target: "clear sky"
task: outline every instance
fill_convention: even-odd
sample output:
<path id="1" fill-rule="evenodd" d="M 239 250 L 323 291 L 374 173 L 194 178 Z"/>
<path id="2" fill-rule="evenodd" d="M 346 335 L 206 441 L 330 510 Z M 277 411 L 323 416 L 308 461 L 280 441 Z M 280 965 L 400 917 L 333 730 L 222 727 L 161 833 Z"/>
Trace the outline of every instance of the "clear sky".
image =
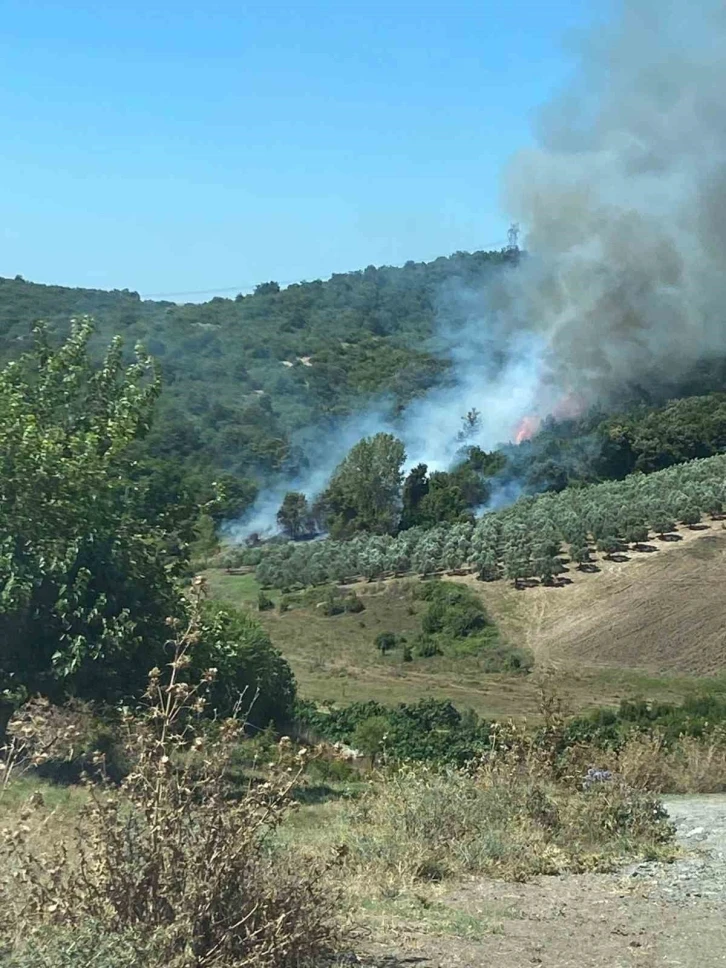
<path id="1" fill-rule="evenodd" d="M 0 180 L 3 186 L 0 231 L 0 275 L 71 285 L 135 289 L 146 295 L 169 293 L 181 300 L 195 290 L 239 290 L 272 278 L 284 283 L 377 264 L 396 264 L 505 243 L 507 219 L 499 204 L 499 175 L 510 154 L 529 143 L 537 107 L 564 84 L 574 64 L 565 41 L 595 15 L 594 0 L 478 0 L 366 0 L 248 3 L 231 0 L 63 0 L 3 0 L 0 39 Z"/>

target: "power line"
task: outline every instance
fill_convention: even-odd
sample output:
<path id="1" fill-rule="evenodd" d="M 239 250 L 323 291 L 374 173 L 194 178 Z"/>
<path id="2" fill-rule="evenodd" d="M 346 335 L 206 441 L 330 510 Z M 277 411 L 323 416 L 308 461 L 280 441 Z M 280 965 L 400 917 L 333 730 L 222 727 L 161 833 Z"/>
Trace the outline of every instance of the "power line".
<path id="1" fill-rule="evenodd" d="M 181 296 L 199 296 L 208 295 L 213 296 L 222 293 L 232 292 L 239 293 L 252 290 L 260 283 L 255 282 L 240 285 L 219 287 L 202 290 L 191 290 L 149 293 L 142 294 L 141 298 L 145 300 L 164 299 Z M 500 242 L 484 245 L 480 251 L 496 251 L 504 247 Z M 278 281 L 278 285 L 282 287 L 305 281 L 297 279 Z M 339 275 L 348 273 L 335 273 Z"/>
<path id="2" fill-rule="evenodd" d="M 152 299 L 162 299 L 177 296 L 206 295 L 212 295 L 225 292 L 240 292 L 253 289 L 260 283 L 249 283 L 241 285 L 221 287 L 203 290 L 191 290 L 156 293 L 149 293 L 143 294 L 142 298 L 147 300 Z M 282 286 L 286 286 L 300 280 L 288 280 L 277 284 Z"/>

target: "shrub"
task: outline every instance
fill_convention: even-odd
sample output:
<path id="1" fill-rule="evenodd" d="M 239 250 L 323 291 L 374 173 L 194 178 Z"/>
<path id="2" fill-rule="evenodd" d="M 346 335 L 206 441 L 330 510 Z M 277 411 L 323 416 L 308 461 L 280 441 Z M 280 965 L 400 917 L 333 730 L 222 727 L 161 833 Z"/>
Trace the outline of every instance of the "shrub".
<path id="1" fill-rule="evenodd" d="M 219 671 L 210 687 L 208 697 L 208 708 L 219 716 L 229 715 L 239 703 L 240 697 L 244 694 L 251 724 L 258 727 L 266 727 L 271 721 L 284 726 L 291 718 L 295 696 L 295 680 L 289 665 L 278 650 L 274 648 L 266 631 L 250 613 L 214 602 L 204 602 L 200 607 L 196 631 L 198 640 L 190 657 L 192 675 L 198 675 L 211 666 Z"/>
<path id="2" fill-rule="evenodd" d="M 422 633 L 417 636 L 414 643 L 415 654 L 420 657 L 425 658 L 433 657 L 442 653 L 442 651 L 434 637 Z"/>
<path id="3" fill-rule="evenodd" d="M 627 857 L 651 857 L 669 854 L 673 831 L 656 799 L 617 783 L 602 784 L 587 791 L 555 783 L 552 779 L 528 777 L 509 767 L 503 770 L 484 766 L 473 773 L 451 769 L 437 770 L 421 766 L 402 768 L 348 809 L 350 863 L 384 879 L 394 876 L 402 881 L 437 880 L 457 875 L 482 873 L 522 880 L 537 874 L 553 874 L 567 871 L 608 870 Z"/>
<path id="4" fill-rule="evenodd" d="M 21 939 L 12 949 L 0 950 L 0 957 L 5 968 L 143 968 L 160 963 L 153 961 L 153 943 L 140 932 L 133 930 L 107 934 L 105 924 L 91 922 L 77 927 L 46 926 L 31 933 L 29 937 Z"/>
<path id="5" fill-rule="evenodd" d="M 414 648 L 417 655 L 427 657 L 439 654 L 455 655 L 464 654 L 484 656 L 482 667 L 484 672 L 524 672 L 532 666 L 525 651 L 512 649 L 500 642 L 497 628 L 489 619 L 480 598 L 469 588 L 449 582 L 437 581 L 419 585 L 416 595 L 429 603 L 421 619 L 422 632 L 417 638 Z"/>
<path id="6" fill-rule="evenodd" d="M 465 721 L 451 702 L 446 700 L 422 699 L 415 703 L 404 703 L 390 709 L 377 702 L 354 703 L 322 712 L 314 703 L 299 700 L 296 705 L 296 719 L 303 728 L 332 742 L 340 741 L 353 745 L 353 737 L 358 724 L 373 717 L 383 717 L 389 724 L 386 740 L 386 755 L 389 761 L 422 761 L 454 763 L 461 765 L 482 756 L 490 742 L 488 723 L 473 722 L 469 716 Z"/>
<path id="7" fill-rule="evenodd" d="M 5 912 L 14 915 L 4 919 L 5 943 L 16 960 L 25 958 L 34 938 L 45 946 L 54 932 L 59 966 L 66 935 L 68 951 L 81 944 L 90 924 L 98 926 L 99 950 L 107 949 L 108 968 L 116 968 L 126 940 L 133 937 L 146 968 L 246 965 L 288 968 L 324 955 L 335 942 L 335 897 L 313 863 L 302 865 L 280 848 L 271 850 L 271 838 L 290 809 L 291 792 L 302 771 L 302 759 L 292 760 L 281 743 L 279 760 L 264 783 L 251 783 L 240 797 L 232 798 L 227 776 L 244 724 L 235 718 L 221 722 L 213 737 L 206 738 L 196 727 L 204 706 L 204 685 L 214 683 L 215 671 L 206 672 L 201 682 L 190 686 L 181 677 L 199 635 L 197 616 L 178 641 L 167 681 L 154 669 L 146 696 L 147 710 L 138 720 L 127 717 L 125 722 L 135 755 L 134 768 L 116 791 L 110 786 L 93 789 L 72 842 L 54 845 L 49 852 L 38 852 L 28 823 L 7 836 L 2 846 L 6 869 L 20 874 L 2 884 L 1 898 Z"/>
<path id="8" fill-rule="evenodd" d="M 261 589 L 258 594 L 257 607 L 259 612 L 271 610 L 274 608 L 274 601 Z"/>
<path id="9" fill-rule="evenodd" d="M 381 751 L 385 737 L 390 730 L 390 722 L 385 716 L 373 716 L 361 721 L 357 726 L 352 736 L 352 747 L 369 756 L 374 760 Z"/>
<path id="10" fill-rule="evenodd" d="M 482 671 L 486 673 L 507 673 L 512 674 L 527 673 L 532 669 L 534 662 L 534 656 L 528 649 L 519 647 L 512 647 L 505 644 L 495 642 L 489 647 L 480 652 L 480 660 Z"/>
<path id="11" fill-rule="evenodd" d="M 377 649 L 383 654 L 395 649 L 398 642 L 398 639 L 395 633 L 391 632 L 381 632 L 376 636 L 374 641 Z"/>
<path id="12" fill-rule="evenodd" d="M 365 609 L 365 605 L 355 592 L 352 592 L 346 596 L 343 603 L 344 609 L 347 613 L 357 614 L 361 612 Z"/>
<path id="13" fill-rule="evenodd" d="M 325 599 L 320 604 L 320 608 L 323 614 L 327 617 L 331 617 L 336 615 L 343 614 L 345 610 L 345 606 L 341 596 L 336 588 L 333 587 L 328 589 Z"/>

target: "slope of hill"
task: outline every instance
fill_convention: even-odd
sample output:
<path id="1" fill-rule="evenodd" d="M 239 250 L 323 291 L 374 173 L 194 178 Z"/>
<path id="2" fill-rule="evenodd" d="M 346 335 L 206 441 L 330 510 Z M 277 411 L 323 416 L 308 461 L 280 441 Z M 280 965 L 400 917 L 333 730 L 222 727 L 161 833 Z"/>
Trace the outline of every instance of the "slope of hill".
<path id="1" fill-rule="evenodd" d="M 292 470 L 301 459 L 291 440 L 299 430 L 350 413 L 384 391 L 393 409 L 442 379 L 448 364 L 429 348 L 441 286 L 453 280 L 480 284 L 488 272 L 517 260 L 515 252 L 460 253 L 428 263 L 407 263 L 403 268 L 375 267 L 281 288 L 274 281 L 258 286 L 253 294 L 183 305 L 139 299 L 139 294 L 125 290 L 110 292 L 33 284 L 20 279 L 0 279 L 0 359 L 12 357 L 28 345 L 31 324 L 43 318 L 59 336 L 67 329 L 69 316 L 92 314 L 98 323 L 98 345 L 107 344 L 112 335 L 121 333 L 129 347 L 140 340 L 161 365 L 165 388 L 152 441 L 156 454 L 203 461 L 237 474 L 263 477 L 284 467 Z"/>
<path id="2" fill-rule="evenodd" d="M 726 577 L 726 532 L 720 519 L 693 531 L 683 527 L 676 536 L 682 540 L 653 541 L 649 551 L 630 551 L 617 562 L 598 557 L 598 573 L 583 573 L 571 568 L 567 574 L 572 584 L 548 587 L 541 585 L 516 591 L 507 581 L 483 585 L 472 577 L 460 578 L 478 589 L 508 638 L 522 643 L 534 652 L 538 666 L 558 670 L 633 669 L 654 676 L 709 676 L 726 674 L 726 606 L 722 595 Z"/>
<path id="3" fill-rule="evenodd" d="M 100 351 L 119 332 L 129 348 L 140 341 L 160 362 L 165 387 L 146 449 L 163 473 L 186 477 L 200 501 L 210 496 L 211 481 L 230 474 L 223 513 L 235 518 L 253 502 L 257 488 L 280 478 L 289 480 L 307 465 L 312 444 L 341 418 L 367 410 L 374 399 L 393 414 L 427 390 L 453 379 L 449 352 L 432 338 L 444 303 L 449 316 L 469 319 L 472 301 L 447 299 L 447 292 L 482 288 L 498 272 L 517 265 L 517 251 L 461 253 L 429 263 L 367 269 L 280 288 L 275 282 L 262 283 L 251 295 L 187 305 L 141 299 L 136 292 L 78 289 L 0 278 L 0 361 L 14 357 L 28 346 L 32 324 L 42 318 L 56 337 L 62 337 L 73 315 L 90 314 L 97 320 L 96 348 Z M 726 387 L 726 359 L 712 359 L 696 368 L 686 384 L 670 388 L 652 374 L 620 397 L 627 413 L 615 415 L 594 409 L 573 420 L 545 421 L 534 440 L 501 450 L 502 489 L 529 493 L 560 489 L 572 482 L 619 478 L 635 469 L 650 471 L 691 458 L 722 452 L 726 446 L 726 396 L 721 394 L 675 401 L 666 408 L 653 408 L 674 392 L 690 395 Z M 465 469 L 485 477 L 477 453 Z M 429 523 L 451 518 L 445 509 Z M 482 501 L 474 497 L 463 517 Z M 461 398 L 462 415 L 472 400 Z"/>
<path id="4" fill-rule="evenodd" d="M 372 700 L 391 705 L 426 698 L 449 699 L 460 709 L 472 708 L 485 717 L 537 717 L 541 674 L 552 675 L 552 684 L 573 711 L 618 704 L 621 699 L 639 697 L 671 701 L 704 691 L 726 692 L 726 612 L 721 591 L 726 581 L 726 531 L 721 520 L 709 520 L 697 529 L 685 528 L 610 560 L 599 553 L 593 563 L 597 570 L 581 572 L 567 562 L 564 583 L 515 588 L 510 581 L 480 582 L 473 574 L 446 576 L 448 581 L 463 582 L 479 595 L 506 644 L 530 650 L 536 658 L 532 675 L 487 674 L 477 656 L 418 658 L 405 662 L 399 649 L 382 656 L 373 645 L 376 634 L 386 630 L 409 638 L 418 621 L 410 596 L 417 579 L 389 579 L 372 583 L 358 582 L 351 586 L 365 602 L 365 612 L 326 617 L 314 606 L 261 612 L 258 616 L 293 667 L 303 698 L 341 703 Z M 252 574 L 232 575 L 214 569 L 208 574 L 214 596 L 247 608 L 255 605 L 259 588 Z"/>

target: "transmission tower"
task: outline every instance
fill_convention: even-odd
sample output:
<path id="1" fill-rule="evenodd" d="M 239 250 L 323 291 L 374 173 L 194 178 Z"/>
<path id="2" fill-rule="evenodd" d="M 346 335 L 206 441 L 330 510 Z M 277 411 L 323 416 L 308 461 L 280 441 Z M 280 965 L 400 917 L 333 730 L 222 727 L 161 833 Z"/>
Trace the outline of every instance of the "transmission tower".
<path id="1" fill-rule="evenodd" d="M 513 252 L 518 252 L 519 250 L 518 241 L 520 233 L 520 227 L 518 223 L 512 223 L 507 233 L 507 242 L 506 251 Z"/>

